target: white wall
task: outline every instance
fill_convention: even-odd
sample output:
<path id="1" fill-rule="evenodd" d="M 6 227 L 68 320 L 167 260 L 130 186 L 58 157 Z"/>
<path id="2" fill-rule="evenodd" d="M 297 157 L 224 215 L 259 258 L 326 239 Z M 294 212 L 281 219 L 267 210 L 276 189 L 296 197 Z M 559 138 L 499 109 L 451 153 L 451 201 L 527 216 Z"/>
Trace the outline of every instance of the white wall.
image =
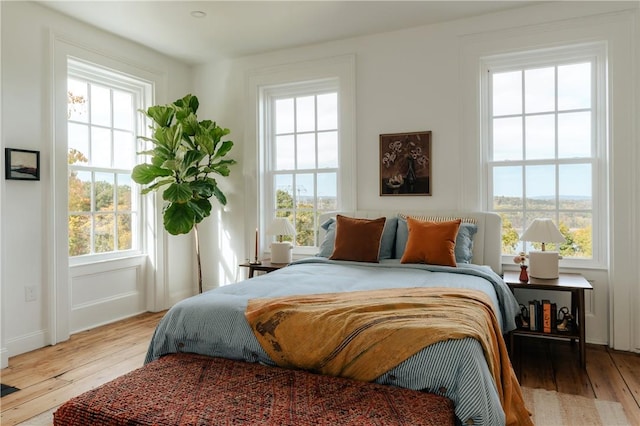
<path id="1" fill-rule="evenodd" d="M 224 228 L 230 233 L 233 248 L 227 257 L 216 259 L 217 265 L 210 265 L 209 279 L 221 283 L 233 281 L 234 275 L 219 272 L 233 269 L 235 262 L 250 253 L 253 241 L 249 226 L 257 216 L 257 185 L 256 141 L 244 139 L 253 125 L 247 98 L 247 74 L 257 69 L 349 54 L 356 54 L 357 116 L 357 193 L 356 208 L 360 210 L 483 209 L 482 189 L 480 185 L 478 111 L 476 88 L 466 83 L 470 75 L 476 77 L 480 64 L 469 64 L 470 52 L 476 42 L 481 41 L 483 49 L 496 53 L 504 49 L 528 48 L 534 43 L 538 46 L 549 46 L 576 41 L 576 35 L 562 30 L 569 28 L 580 28 L 579 38 L 589 40 L 607 40 L 611 49 L 611 64 L 617 66 L 610 101 L 616 118 L 612 122 L 612 154 L 616 163 L 625 164 L 625 172 L 637 177 L 631 166 L 638 161 L 638 134 L 634 127 L 640 102 L 635 84 L 638 74 L 634 67 L 633 56 L 640 46 L 635 28 L 638 24 L 638 7 L 636 3 L 582 2 L 557 2 L 441 24 L 275 52 L 201 66 L 196 69 L 194 86 L 198 92 L 215 101 L 207 106 L 207 112 L 226 127 L 232 128 L 233 139 L 242 146 L 242 157 L 236 149 L 233 156 L 242 161 L 228 179 L 230 203 Z M 629 232 L 637 238 L 640 231 L 638 180 L 625 178 L 614 166 L 611 181 L 614 225 L 611 230 L 611 269 L 582 271 L 598 289 L 586 297 L 588 305 L 587 341 L 598 343 L 614 342 L 617 349 L 640 348 L 640 340 L 632 344 L 633 304 L 638 307 L 638 245 L 618 232 Z M 433 195 L 429 197 L 379 197 L 378 189 L 379 134 L 430 129 L 433 133 Z M 610 301 L 615 312 L 615 341 L 609 337 Z M 520 40 L 520 45 L 505 43 L 510 38 Z M 207 222 L 206 226 L 219 227 L 218 223 Z M 246 231 L 238 215 L 243 215 Z"/>
<path id="2" fill-rule="evenodd" d="M 0 2 L 1 14 L 1 32 L 2 121 L 1 146 L 37 150 L 41 151 L 41 181 L 35 182 L 0 180 L 2 245 L 0 263 L 2 332 L 0 338 L 2 353 L 2 367 L 6 366 L 8 356 L 34 349 L 50 343 L 51 335 L 52 306 L 56 298 L 48 292 L 50 288 L 62 289 L 57 298 L 69 297 L 69 282 L 52 284 L 54 271 L 67 265 L 53 265 L 55 243 L 51 213 L 54 207 L 52 180 L 53 167 L 54 115 L 52 104 L 54 95 L 53 58 L 54 38 L 61 37 L 97 54 L 143 69 L 152 71 L 161 76 L 156 87 L 156 103 L 170 102 L 191 91 L 192 76 L 190 68 L 159 53 L 85 25 L 40 5 L 28 2 Z M 173 298 L 180 298 L 192 293 L 194 282 L 190 238 L 169 239 L 162 254 L 168 256 L 157 262 L 158 274 L 153 278 L 162 280 L 166 285 L 159 289 L 149 289 L 163 294 L 151 294 L 149 306 L 154 307 L 159 299 L 165 306 Z M 25 286 L 36 288 L 37 301 L 25 302 Z M 165 239 L 164 231 L 158 238 Z M 58 315 L 69 315 L 59 311 Z"/>

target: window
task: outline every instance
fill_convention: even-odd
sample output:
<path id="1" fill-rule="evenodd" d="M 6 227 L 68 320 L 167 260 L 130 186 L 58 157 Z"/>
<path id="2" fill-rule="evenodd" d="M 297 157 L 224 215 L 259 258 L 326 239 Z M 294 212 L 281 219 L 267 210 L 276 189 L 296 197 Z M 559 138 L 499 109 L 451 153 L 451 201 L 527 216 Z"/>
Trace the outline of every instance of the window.
<path id="1" fill-rule="evenodd" d="M 265 220 L 275 217 L 287 217 L 296 228 L 295 245 L 299 247 L 315 247 L 319 245 L 317 240 L 318 218 L 321 213 L 339 209 L 338 194 L 339 156 L 338 99 L 337 85 L 335 81 L 315 84 L 311 83 L 296 87 L 284 86 L 272 88 L 266 92 L 266 115 L 268 123 L 266 137 L 266 161 L 265 173 L 266 193 L 270 195 L 265 200 L 268 213 Z"/>
<path id="2" fill-rule="evenodd" d="M 604 49 L 600 44 L 497 57 L 485 58 L 484 113 L 486 120 L 485 139 L 486 143 L 487 209 L 499 213 L 503 220 L 503 253 L 512 254 L 531 247 L 524 247 L 519 237 L 534 218 L 551 218 L 566 238 L 566 242 L 549 248 L 560 251 L 563 258 L 602 261 L 604 240 L 600 232 L 605 229 L 606 155 L 606 135 Z M 539 250 L 537 242 L 532 246 Z"/>
<path id="3" fill-rule="evenodd" d="M 144 93 L 148 85 L 123 75 L 81 62 L 69 59 L 67 84 L 68 104 L 67 124 L 68 144 L 68 208 L 69 256 L 76 259 L 91 255 L 112 255 L 138 250 L 140 245 L 140 194 L 134 188 L 130 175 L 136 160 L 137 144 L 136 137 L 140 129 L 138 109 L 143 107 Z"/>

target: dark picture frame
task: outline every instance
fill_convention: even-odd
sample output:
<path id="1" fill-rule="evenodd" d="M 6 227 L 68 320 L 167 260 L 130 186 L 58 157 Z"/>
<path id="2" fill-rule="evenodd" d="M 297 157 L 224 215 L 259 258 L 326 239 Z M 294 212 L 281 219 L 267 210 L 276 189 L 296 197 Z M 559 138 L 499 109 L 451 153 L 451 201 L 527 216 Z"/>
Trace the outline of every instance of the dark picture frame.
<path id="1" fill-rule="evenodd" d="M 432 196 L 431 161 L 431 155 L 432 135 L 431 131 L 420 131 L 418 132 L 387 134 L 380 134 L 380 196 L 393 196 L 397 195 L 406 196 Z"/>
<path id="2" fill-rule="evenodd" d="M 9 180 L 21 180 L 40 181 L 40 152 L 38 151 L 18 149 L 9 148 L 5 148 L 5 178 Z"/>

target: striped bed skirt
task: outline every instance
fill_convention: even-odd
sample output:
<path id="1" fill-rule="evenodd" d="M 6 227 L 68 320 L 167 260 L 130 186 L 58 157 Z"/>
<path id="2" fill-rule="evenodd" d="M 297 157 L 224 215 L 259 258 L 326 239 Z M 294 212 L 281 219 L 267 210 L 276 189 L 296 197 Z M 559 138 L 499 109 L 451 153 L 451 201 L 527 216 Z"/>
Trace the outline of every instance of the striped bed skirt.
<path id="1" fill-rule="evenodd" d="M 54 414 L 54 426 L 111 426 L 156 425 L 160 426 L 197 425 L 355 425 L 455 425 L 454 407 L 450 400 L 442 396 L 390 386 L 314 374 L 306 372 L 193 354 L 180 353 L 168 355 L 66 402 Z"/>

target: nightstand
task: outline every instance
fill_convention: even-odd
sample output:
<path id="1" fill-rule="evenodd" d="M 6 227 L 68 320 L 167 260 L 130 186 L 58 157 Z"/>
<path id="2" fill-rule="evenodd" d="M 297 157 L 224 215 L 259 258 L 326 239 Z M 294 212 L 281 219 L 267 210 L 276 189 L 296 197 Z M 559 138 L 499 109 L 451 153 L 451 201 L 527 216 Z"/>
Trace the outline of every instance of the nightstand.
<path id="1" fill-rule="evenodd" d="M 573 329 L 566 332 L 561 332 L 554 329 L 550 332 L 536 331 L 524 329 L 517 329 L 510 332 L 510 338 L 511 354 L 514 350 L 514 339 L 516 335 L 536 337 L 548 337 L 569 339 L 573 342 L 577 340 L 579 344 L 580 363 L 583 369 L 586 365 L 585 326 L 585 304 L 584 291 L 594 289 L 591 285 L 582 275 L 578 274 L 561 273 L 557 279 L 539 279 L 530 277 L 529 282 L 525 283 L 519 281 L 519 271 L 506 271 L 504 274 L 504 280 L 514 294 L 516 289 L 531 289 L 553 291 L 562 291 L 571 293 L 571 313 L 574 319 Z"/>
<path id="2" fill-rule="evenodd" d="M 269 259 L 261 260 L 261 264 L 252 264 L 248 262 L 243 263 L 238 266 L 245 267 L 249 268 L 248 278 L 252 278 L 255 271 L 261 271 L 267 273 L 280 269 L 288 265 L 288 263 L 272 263 Z"/>

